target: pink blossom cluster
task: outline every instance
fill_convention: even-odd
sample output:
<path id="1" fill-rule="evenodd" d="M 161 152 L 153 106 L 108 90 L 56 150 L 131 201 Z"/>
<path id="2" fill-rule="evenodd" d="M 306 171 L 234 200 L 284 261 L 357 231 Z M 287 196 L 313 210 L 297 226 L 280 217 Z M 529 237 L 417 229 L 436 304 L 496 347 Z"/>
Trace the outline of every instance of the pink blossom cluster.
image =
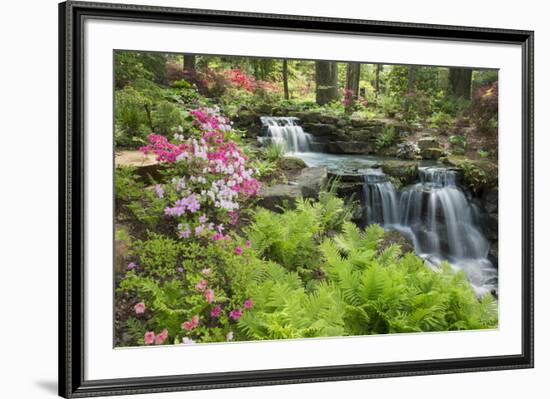
<path id="1" fill-rule="evenodd" d="M 158 345 L 163 344 L 168 337 L 168 333 L 167 329 L 163 329 L 160 333 L 156 334 L 152 331 L 147 331 L 144 336 L 144 343 L 147 345 L 155 344 Z"/>
<path id="2" fill-rule="evenodd" d="M 224 238 L 220 225 L 216 226 L 213 221 L 207 224 L 201 222 L 191 227 L 188 222 L 194 219 L 193 215 L 202 208 L 207 209 L 218 209 L 228 213 L 230 224 L 237 224 L 240 201 L 259 194 L 260 182 L 254 177 L 257 172 L 247 165 L 248 160 L 234 141 L 226 139 L 226 133 L 231 131 L 232 127 L 229 119 L 221 115 L 218 107 L 198 108 L 190 111 L 194 123 L 200 131 L 201 138 L 192 137 L 186 138 L 182 135 L 177 136 L 178 143 L 172 143 L 166 137 L 154 134 L 149 135 L 149 144 L 140 149 L 146 153 L 153 152 L 159 161 L 184 165 L 189 176 L 173 179 L 172 188 L 181 197 L 165 209 L 165 215 L 180 218 L 185 216 L 187 224 L 180 224 L 179 232 L 180 238 L 188 238 L 193 235 L 197 237 L 207 237 L 217 241 Z M 167 197 L 165 187 L 157 185 L 155 190 L 159 198 Z"/>
<path id="3" fill-rule="evenodd" d="M 254 92 L 257 86 L 255 78 L 246 74 L 242 69 L 237 68 L 235 69 L 229 69 L 225 71 L 225 75 L 226 79 L 233 83 L 235 85 L 247 91 Z"/>
<path id="4" fill-rule="evenodd" d="M 354 90 L 348 89 L 344 89 L 343 92 L 342 104 L 346 107 L 347 107 L 354 103 L 354 102 L 358 102 L 365 106 L 365 107 L 368 106 L 368 100 L 365 98 L 361 96 L 356 94 Z"/>

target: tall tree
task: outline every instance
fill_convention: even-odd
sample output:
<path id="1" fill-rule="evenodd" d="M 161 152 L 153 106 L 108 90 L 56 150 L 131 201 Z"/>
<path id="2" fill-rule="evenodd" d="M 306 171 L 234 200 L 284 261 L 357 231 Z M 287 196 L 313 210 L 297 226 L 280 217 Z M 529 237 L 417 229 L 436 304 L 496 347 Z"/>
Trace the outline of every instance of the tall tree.
<path id="1" fill-rule="evenodd" d="M 458 98 L 471 99 L 471 93 L 472 69 L 468 68 L 449 68 L 449 85 L 450 91 L 452 95 Z"/>
<path id="2" fill-rule="evenodd" d="M 287 101 L 289 98 L 288 77 L 288 64 L 286 59 L 283 59 L 282 64 L 283 85 L 284 91 L 284 97 Z"/>
<path id="3" fill-rule="evenodd" d="M 380 92 L 380 78 L 381 64 L 376 64 L 375 84 L 375 94 L 377 98 Z"/>
<path id="4" fill-rule="evenodd" d="M 416 71 L 417 66 L 411 65 L 408 68 L 407 92 L 411 93 L 415 91 Z"/>
<path id="5" fill-rule="evenodd" d="M 315 64 L 316 88 L 316 100 L 317 104 L 322 105 L 326 104 L 338 99 L 338 68 L 336 62 L 324 61 L 316 61 Z"/>
<path id="6" fill-rule="evenodd" d="M 353 91 L 354 96 L 357 96 L 359 92 L 360 72 L 361 64 L 357 63 L 347 63 L 346 84 L 346 89 Z"/>
<path id="7" fill-rule="evenodd" d="M 190 72 L 195 71 L 196 67 L 196 56 L 194 55 L 185 55 L 184 58 L 184 63 L 183 67 L 185 71 L 189 71 Z"/>

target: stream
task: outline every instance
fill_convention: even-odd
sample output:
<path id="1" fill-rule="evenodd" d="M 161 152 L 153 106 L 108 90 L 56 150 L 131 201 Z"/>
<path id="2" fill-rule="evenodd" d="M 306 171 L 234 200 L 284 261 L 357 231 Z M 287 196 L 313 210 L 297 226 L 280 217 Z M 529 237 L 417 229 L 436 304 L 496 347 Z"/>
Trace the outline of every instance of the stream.
<path id="1" fill-rule="evenodd" d="M 416 183 L 396 190 L 392 183 L 379 167 L 380 163 L 388 158 L 365 155 L 345 155 L 316 152 L 314 137 L 302 129 L 297 118 L 287 117 L 261 117 L 264 135 L 258 139 L 263 144 L 270 141 L 283 145 L 287 154 L 302 159 L 309 167 L 322 166 L 330 170 L 360 170 L 363 174 L 363 194 L 361 200 L 364 224 L 378 223 L 386 229 L 397 230 L 406 236 L 414 246 L 416 254 L 435 270 L 441 262 L 448 261 L 453 269 L 465 271 L 477 295 L 481 296 L 489 292 L 496 293 L 498 289 L 498 270 L 488 258 L 490 244 L 482 232 L 483 211 L 467 194 L 460 186 L 456 171 L 434 161 L 422 162 L 419 169 Z"/>

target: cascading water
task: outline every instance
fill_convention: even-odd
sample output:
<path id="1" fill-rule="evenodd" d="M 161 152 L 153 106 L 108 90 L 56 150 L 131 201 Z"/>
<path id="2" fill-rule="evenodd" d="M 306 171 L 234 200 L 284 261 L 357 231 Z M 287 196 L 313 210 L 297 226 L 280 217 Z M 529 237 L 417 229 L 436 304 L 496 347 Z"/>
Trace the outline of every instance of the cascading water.
<path id="1" fill-rule="evenodd" d="M 269 141 L 284 145 L 284 147 L 286 152 L 311 152 L 312 134 L 306 133 L 298 123 L 298 119 L 291 117 L 269 117 L 265 116 L 260 118 L 263 125 L 266 130 L 266 137 Z"/>
<path id="2" fill-rule="evenodd" d="M 420 167 L 419 172 L 419 182 L 396 193 L 394 186 L 379 169 L 369 169 L 364 178 L 364 214 L 366 223 L 377 223 L 388 229 L 398 230 L 410 239 L 415 248 L 415 252 L 434 267 L 446 259 L 456 269 L 464 269 L 479 296 L 487 292 L 497 292 L 497 271 L 488 258 L 489 243 L 480 230 L 480 212 L 476 205 L 468 201 L 464 193 L 457 184 L 457 175 L 456 171 L 439 167 Z"/>

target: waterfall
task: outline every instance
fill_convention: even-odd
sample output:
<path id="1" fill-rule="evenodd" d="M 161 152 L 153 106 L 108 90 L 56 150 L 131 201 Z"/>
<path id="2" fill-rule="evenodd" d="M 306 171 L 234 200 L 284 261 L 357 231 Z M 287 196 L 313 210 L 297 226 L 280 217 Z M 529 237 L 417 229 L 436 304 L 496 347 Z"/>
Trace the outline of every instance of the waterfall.
<path id="1" fill-rule="evenodd" d="M 265 130 L 267 140 L 273 142 L 283 145 L 286 152 L 310 152 L 311 150 L 312 134 L 306 133 L 298 123 L 298 119 L 293 117 L 269 117 L 265 116 L 260 118 Z"/>
<path id="2" fill-rule="evenodd" d="M 411 240 L 418 255 L 435 267 L 446 259 L 456 270 L 461 269 L 465 271 L 478 295 L 497 290 L 497 270 L 488 259 L 489 243 L 480 229 L 480 213 L 475 204 L 469 202 L 461 188 L 457 184 L 457 171 L 440 167 L 420 167 L 419 172 L 419 182 L 397 192 L 386 176 L 378 169 L 368 170 L 364 178 L 364 217 L 367 224 L 376 223 L 386 228 L 400 231 Z"/>

